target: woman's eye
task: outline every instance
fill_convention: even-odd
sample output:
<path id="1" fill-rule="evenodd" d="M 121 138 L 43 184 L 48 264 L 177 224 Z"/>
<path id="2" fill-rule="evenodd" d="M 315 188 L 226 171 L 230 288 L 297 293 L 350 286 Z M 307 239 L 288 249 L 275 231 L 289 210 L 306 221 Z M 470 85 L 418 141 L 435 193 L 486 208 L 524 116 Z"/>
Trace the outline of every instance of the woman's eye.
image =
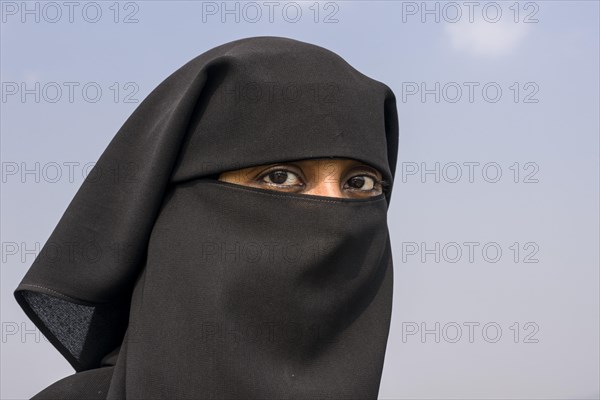
<path id="1" fill-rule="evenodd" d="M 356 176 L 349 179 L 347 183 L 348 187 L 352 189 L 364 191 L 371 191 L 375 189 L 377 183 L 376 179 L 368 175 L 359 175 L 361 176 Z"/>
<path id="2" fill-rule="evenodd" d="M 268 173 L 261 177 L 262 181 L 267 183 L 272 184 L 283 186 L 297 186 L 301 185 L 301 181 L 297 174 L 290 171 L 284 170 L 276 170 Z"/>

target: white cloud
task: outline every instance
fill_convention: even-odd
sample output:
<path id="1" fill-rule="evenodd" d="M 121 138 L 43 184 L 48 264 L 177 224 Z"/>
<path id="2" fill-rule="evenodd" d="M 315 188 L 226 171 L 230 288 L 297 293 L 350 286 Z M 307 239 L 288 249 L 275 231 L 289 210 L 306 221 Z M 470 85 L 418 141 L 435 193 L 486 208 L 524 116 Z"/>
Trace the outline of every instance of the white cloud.
<path id="1" fill-rule="evenodd" d="M 472 55 L 478 56 L 497 57 L 510 54 L 520 43 L 527 33 L 529 26 L 523 23 L 515 23 L 507 19 L 501 20 L 495 23 L 488 22 L 482 19 L 475 19 L 474 22 L 464 21 L 446 24 L 445 31 L 450 38 L 452 47 L 457 50 L 466 52 Z"/>
<path id="2" fill-rule="evenodd" d="M 23 76 L 23 80 L 28 88 L 34 87 L 36 82 L 40 82 L 40 74 L 36 71 L 30 70 L 28 70 L 24 72 Z"/>

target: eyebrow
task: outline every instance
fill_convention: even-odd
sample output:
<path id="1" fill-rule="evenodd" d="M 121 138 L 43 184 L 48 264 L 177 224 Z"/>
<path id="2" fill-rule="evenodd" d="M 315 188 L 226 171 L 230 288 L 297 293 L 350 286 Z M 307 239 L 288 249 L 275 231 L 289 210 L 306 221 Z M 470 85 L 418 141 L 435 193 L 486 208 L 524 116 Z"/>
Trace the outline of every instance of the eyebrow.
<path id="1" fill-rule="evenodd" d="M 382 176 L 382 173 L 375 168 L 361 162 L 357 162 L 357 164 L 350 166 L 349 170 L 356 169 L 360 169 L 360 168 L 368 170 L 374 173 L 379 176 Z"/>

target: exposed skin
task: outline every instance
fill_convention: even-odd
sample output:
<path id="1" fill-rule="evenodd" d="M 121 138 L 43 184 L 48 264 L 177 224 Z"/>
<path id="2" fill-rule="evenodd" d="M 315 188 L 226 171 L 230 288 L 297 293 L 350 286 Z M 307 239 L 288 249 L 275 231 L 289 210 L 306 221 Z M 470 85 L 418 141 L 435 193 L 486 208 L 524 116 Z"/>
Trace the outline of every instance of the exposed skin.
<path id="1" fill-rule="evenodd" d="M 339 198 L 366 198 L 379 195 L 385 190 L 386 182 L 382 181 L 381 173 L 374 168 L 356 160 L 344 158 L 329 158 L 327 159 L 313 159 L 256 166 L 222 173 L 219 177 L 221 181 L 264 189 L 293 193 L 314 195 Z"/>

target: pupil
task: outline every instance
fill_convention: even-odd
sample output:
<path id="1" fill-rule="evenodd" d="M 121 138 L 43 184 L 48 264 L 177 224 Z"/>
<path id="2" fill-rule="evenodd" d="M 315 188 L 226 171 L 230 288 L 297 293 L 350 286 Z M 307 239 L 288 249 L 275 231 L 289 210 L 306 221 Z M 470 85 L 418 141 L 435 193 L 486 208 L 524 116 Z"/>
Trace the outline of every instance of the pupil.
<path id="1" fill-rule="evenodd" d="M 276 184 L 281 184 L 286 182 L 287 178 L 287 172 L 283 171 L 276 171 L 272 173 L 269 176 L 272 182 Z"/>
<path id="2" fill-rule="evenodd" d="M 363 187 L 365 182 L 365 181 L 364 177 L 355 177 L 350 180 L 350 186 L 354 188 L 359 189 Z"/>

